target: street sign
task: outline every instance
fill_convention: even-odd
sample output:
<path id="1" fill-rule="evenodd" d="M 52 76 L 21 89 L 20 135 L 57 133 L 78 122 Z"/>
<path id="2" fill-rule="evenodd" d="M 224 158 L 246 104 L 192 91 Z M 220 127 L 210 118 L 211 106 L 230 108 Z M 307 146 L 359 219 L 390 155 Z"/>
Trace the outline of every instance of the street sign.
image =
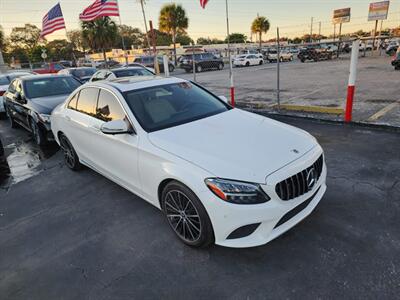
<path id="1" fill-rule="evenodd" d="M 370 3 L 369 10 L 368 21 L 372 21 L 385 20 L 387 19 L 390 1 L 382 1 L 380 2 Z"/>
<path id="2" fill-rule="evenodd" d="M 332 20 L 333 24 L 338 24 L 350 22 L 351 10 L 351 8 L 342 8 L 344 9 L 340 9 L 334 10 L 333 18 Z"/>

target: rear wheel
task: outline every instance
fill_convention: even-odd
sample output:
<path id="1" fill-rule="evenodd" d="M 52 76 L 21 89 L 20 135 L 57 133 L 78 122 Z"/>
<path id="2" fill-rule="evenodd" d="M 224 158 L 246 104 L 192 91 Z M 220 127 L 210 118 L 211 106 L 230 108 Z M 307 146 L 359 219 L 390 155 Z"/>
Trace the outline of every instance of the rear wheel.
<path id="1" fill-rule="evenodd" d="M 263 65 L 263 60 L 260 60 L 259 65 Z"/>
<path id="2" fill-rule="evenodd" d="M 74 171 L 76 171 L 80 170 L 82 166 L 79 161 L 79 158 L 74 149 L 72 145 L 68 139 L 64 134 L 60 134 L 59 138 L 60 146 L 64 156 L 64 160 L 67 167 Z"/>
<path id="3" fill-rule="evenodd" d="M 218 66 L 218 70 L 223 70 L 224 66 L 222 63 L 219 63 Z"/>
<path id="4" fill-rule="evenodd" d="M 247 61 L 245 65 L 246 65 L 246 67 L 250 66 L 250 62 Z"/>
<path id="5" fill-rule="evenodd" d="M 174 181 L 168 184 L 164 189 L 162 193 L 162 208 L 166 216 L 170 226 L 181 241 L 190 246 L 195 247 L 205 247 L 214 242 L 214 235 L 210 219 L 203 205 L 194 193 L 184 185 L 178 182 Z"/>
<path id="6" fill-rule="evenodd" d="M 197 65 L 196 67 L 196 71 L 197 73 L 201 73 L 203 69 L 201 65 Z"/>
<path id="7" fill-rule="evenodd" d="M 174 71 L 174 67 L 175 66 L 171 65 L 169 67 L 169 72 L 173 72 Z"/>

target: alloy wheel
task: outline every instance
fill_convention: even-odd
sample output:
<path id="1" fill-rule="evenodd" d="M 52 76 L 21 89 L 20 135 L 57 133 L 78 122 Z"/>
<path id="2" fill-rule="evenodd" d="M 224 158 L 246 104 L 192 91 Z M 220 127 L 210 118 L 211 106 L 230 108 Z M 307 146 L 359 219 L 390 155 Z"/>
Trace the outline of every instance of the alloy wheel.
<path id="1" fill-rule="evenodd" d="M 64 157 L 66 165 L 70 168 L 73 169 L 75 165 L 75 156 L 72 148 L 69 142 L 64 135 L 60 139 L 60 145 L 63 152 Z"/>
<path id="2" fill-rule="evenodd" d="M 165 198 L 164 206 L 166 215 L 169 223 L 177 235 L 182 239 L 188 242 L 195 242 L 200 239 L 202 232 L 200 217 L 198 212 L 192 202 L 185 194 L 178 190 L 172 190 L 168 192 Z"/>

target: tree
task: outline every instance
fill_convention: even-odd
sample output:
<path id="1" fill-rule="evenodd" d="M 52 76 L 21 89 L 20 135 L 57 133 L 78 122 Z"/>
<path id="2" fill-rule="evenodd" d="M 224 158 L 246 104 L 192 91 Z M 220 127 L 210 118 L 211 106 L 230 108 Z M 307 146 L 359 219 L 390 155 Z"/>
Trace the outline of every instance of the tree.
<path id="1" fill-rule="evenodd" d="M 115 42 L 118 35 L 118 28 L 114 21 L 113 21 L 108 17 L 105 17 L 89 22 L 81 22 L 82 32 L 82 36 L 87 42 L 89 47 L 94 51 L 98 50 L 102 51 L 105 62 L 107 66 L 106 50 L 111 48 Z"/>
<path id="2" fill-rule="evenodd" d="M 33 51 L 39 44 L 39 40 L 41 31 L 37 26 L 30 24 L 25 24 L 25 27 L 16 27 L 12 29 L 9 39 L 10 43 L 10 47 L 13 49 L 17 48 L 21 48 L 27 51 L 29 57 L 32 59 Z"/>
<path id="3" fill-rule="evenodd" d="M 246 35 L 239 33 L 233 33 L 229 35 L 229 39 L 230 43 L 245 43 L 247 39 Z M 228 37 L 225 41 L 226 42 L 228 41 Z"/>
<path id="4" fill-rule="evenodd" d="M 190 36 L 186 34 L 182 34 L 178 33 L 176 38 L 176 42 L 182 45 L 189 45 L 193 43 L 195 42 L 190 38 Z"/>
<path id="5" fill-rule="evenodd" d="M 262 35 L 263 33 L 267 33 L 270 28 L 270 23 L 268 19 L 264 17 L 260 16 L 255 19 L 254 20 L 251 26 L 251 32 L 259 35 L 259 47 L 260 51 L 262 47 Z"/>
<path id="6" fill-rule="evenodd" d="M 118 38 L 117 43 L 117 47 L 119 48 L 123 48 L 122 42 L 122 36 L 124 39 L 124 41 L 127 48 L 129 48 L 133 46 L 137 47 L 142 45 L 145 40 L 144 35 L 139 28 L 134 28 L 130 26 L 124 25 L 119 25 L 118 28 L 119 35 L 121 38 Z"/>
<path id="7" fill-rule="evenodd" d="M 181 5 L 177 5 L 175 3 L 169 4 L 163 6 L 160 12 L 159 21 L 159 31 L 170 34 L 172 36 L 172 40 L 174 47 L 174 54 L 175 64 L 177 63 L 176 46 L 176 38 L 178 33 L 182 34 L 186 33 L 186 29 L 188 28 L 188 19 L 185 11 Z"/>
<path id="8" fill-rule="evenodd" d="M 77 50 L 85 52 L 85 51 L 88 47 L 87 43 L 84 39 L 83 37 L 82 30 L 70 30 L 72 31 L 68 31 L 67 34 L 68 39 L 71 43 L 74 50 Z"/>
<path id="9" fill-rule="evenodd" d="M 73 44 L 64 39 L 58 39 L 56 40 L 51 41 L 46 45 L 47 53 L 48 57 L 56 61 L 64 59 L 74 60 L 73 53 Z"/>

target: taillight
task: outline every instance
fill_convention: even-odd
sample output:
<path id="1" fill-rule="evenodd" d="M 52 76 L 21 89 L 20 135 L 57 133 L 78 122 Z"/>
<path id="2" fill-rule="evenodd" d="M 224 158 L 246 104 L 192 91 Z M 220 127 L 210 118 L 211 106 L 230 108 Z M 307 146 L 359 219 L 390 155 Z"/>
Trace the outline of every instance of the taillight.
<path id="1" fill-rule="evenodd" d="M 3 96 L 5 92 L 6 91 L 0 91 L 0 96 Z"/>

